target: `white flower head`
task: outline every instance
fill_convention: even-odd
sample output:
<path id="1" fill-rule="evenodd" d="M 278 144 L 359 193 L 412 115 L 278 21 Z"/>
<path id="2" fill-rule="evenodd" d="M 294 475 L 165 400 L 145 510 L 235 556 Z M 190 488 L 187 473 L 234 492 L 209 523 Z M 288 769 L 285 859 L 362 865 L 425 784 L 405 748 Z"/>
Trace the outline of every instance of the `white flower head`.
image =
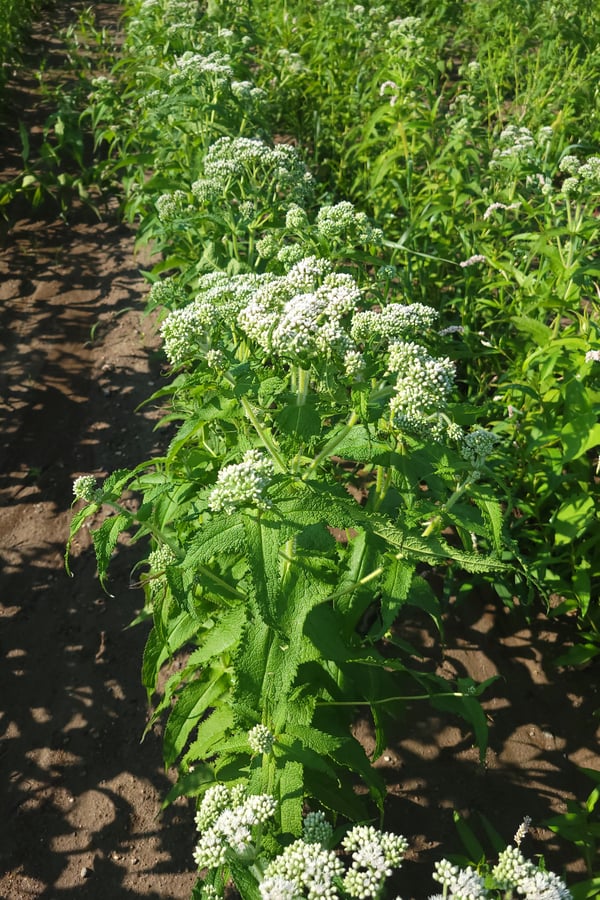
<path id="1" fill-rule="evenodd" d="M 219 472 L 216 486 L 209 496 L 208 501 L 209 508 L 214 512 L 223 511 L 230 514 L 242 506 L 252 506 L 262 509 L 268 508 L 270 504 L 264 493 L 270 482 L 274 473 L 273 463 L 262 451 L 255 449 L 246 451 L 241 463 L 228 465 Z"/>
<path id="2" fill-rule="evenodd" d="M 81 475 L 74 480 L 73 487 L 73 493 L 76 500 L 83 500 L 91 503 L 95 498 L 97 490 L 97 481 L 94 475 L 87 475 Z"/>
<path id="3" fill-rule="evenodd" d="M 248 741 L 253 752 L 257 754 L 270 754 L 275 739 L 273 735 L 265 725 L 261 724 L 256 724 L 248 733 Z"/>

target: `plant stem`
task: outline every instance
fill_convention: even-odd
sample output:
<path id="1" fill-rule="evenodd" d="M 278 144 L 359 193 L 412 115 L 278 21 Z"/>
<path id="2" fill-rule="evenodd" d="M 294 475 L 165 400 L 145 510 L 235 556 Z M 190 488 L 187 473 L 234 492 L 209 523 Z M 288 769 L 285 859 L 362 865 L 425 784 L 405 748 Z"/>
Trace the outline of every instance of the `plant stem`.
<path id="1" fill-rule="evenodd" d="M 308 467 L 302 479 L 306 480 L 310 475 L 320 464 L 326 458 L 332 455 L 336 447 L 340 444 L 350 431 L 359 421 L 359 417 L 357 413 L 353 412 L 350 417 L 347 424 L 327 442 L 318 455 L 312 461 Z"/>

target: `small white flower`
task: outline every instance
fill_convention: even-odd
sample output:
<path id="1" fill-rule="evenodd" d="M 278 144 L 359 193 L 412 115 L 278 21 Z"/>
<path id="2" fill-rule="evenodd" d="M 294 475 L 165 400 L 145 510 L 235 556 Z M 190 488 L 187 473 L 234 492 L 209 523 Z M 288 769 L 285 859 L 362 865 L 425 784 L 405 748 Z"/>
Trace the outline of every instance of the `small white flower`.
<path id="1" fill-rule="evenodd" d="M 97 479 L 92 475 L 81 475 L 74 480 L 73 487 L 73 493 L 76 500 L 83 500 L 89 502 L 93 502 L 97 488 Z"/>
<path id="2" fill-rule="evenodd" d="M 586 352 L 585 359 L 586 362 L 600 362 L 600 349 L 596 350 L 590 350 Z"/>
<path id="3" fill-rule="evenodd" d="M 476 254 L 463 261 L 459 263 L 460 267 L 465 268 L 481 263 L 487 262 L 487 258 L 481 254 Z"/>

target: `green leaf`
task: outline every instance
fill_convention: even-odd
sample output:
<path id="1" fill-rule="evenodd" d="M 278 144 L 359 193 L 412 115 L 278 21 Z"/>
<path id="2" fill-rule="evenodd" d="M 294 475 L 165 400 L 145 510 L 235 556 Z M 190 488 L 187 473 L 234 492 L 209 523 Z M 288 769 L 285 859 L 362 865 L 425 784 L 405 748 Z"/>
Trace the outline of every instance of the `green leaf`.
<path id="1" fill-rule="evenodd" d="M 301 763 L 293 760 L 287 760 L 279 774 L 279 807 L 280 825 L 283 835 L 291 835 L 298 838 L 302 831 L 302 813 L 305 793 L 304 786 L 304 769 Z"/>
<path id="2" fill-rule="evenodd" d="M 103 587 L 105 586 L 109 563 L 113 552 L 116 547 L 120 534 L 132 525 L 133 521 L 132 516 L 127 513 L 120 513 L 115 516 L 106 519 L 99 528 L 92 531 L 92 537 L 97 560 L 99 580 Z"/>
<path id="3" fill-rule="evenodd" d="M 177 696 L 172 710 L 165 727 L 163 746 L 163 753 L 166 767 L 171 766 L 182 751 L 192 730 L 199 725 L 202 717 L 210 706 L 214 705 L 227 688 L 227 682 L 222 669 L 214 670 L 212 668 L 202 673 L 201 677 L 185 686 Z"/>
<path id="4" fill-rule="evenodd" d="M 591 900 L 600 897 L 600 876 L 598 876 L 582 882 L 568 886 L 573 900 Z"/>
<path id="5" fill-rule="evenodd" d="M 222 699 L 219 706 L 207 715 L 198 726 L 195 738 L 190 745 L 182 761 L 186 765 L 192 762 L 209 758 L 216 752 L 218 744 L 224 740 L 235 722 L 232 709 L 228 706 L 223 705 L 224 700 Z"/>
<path id="6" fill-rule="evenodd" d="M 193 568 L 198 565 L 205 565 L 217 556 L 241 552 L 245 546 L 243 517 L 241 513 L 235 513 L 231 515 L 218 515 L 212 518 L 209 522 L 198 529 L 191 540 L 186 555 L 186 566 Z"/>
<path id="7" fill-rule="evenodd" d="M 415 568 L 415 563 L 402 559 L 398 559 L 394 557 L 386 567 L 380 584 L 381 598 L 381 623 L 378 629 L 370 632 L 370 636 L 375 640 L 379 639 L 390 628 L 397 617 L 401 608 L 408 600 Z"/>
<path id="8" fill-rule="evenodd" d="M 476 865 L 485 860 L 486 855 L 483 847 L 469 826 L 457 811 L 453 811 L 453 819 L 462 842 L 469 857 L 470 862 Z"/>
<path id="9" fill-rule="evenodd" d="M 287 435 L 291 434 L 308 442 L 313 437 L 319 435 L 321 428 L 321 418 L 315 407 L 307 403 L 301 406 L 293 405 L 285 405 L 276 418 L 277 424 L 283 433 Z"/>
<path id="10" fill-rule="evenodd" d="M 202 764 L 194 766 L 194 770 L 180 776 L 174 785 L 168 792 L 162 804 L 161 809 L 168 807 L 173 801 L 182 796 L 191 797 L 197 796 L 205 791 L 208 786 L 215 782 L 214 772 L 210 766 Z"/>
<path id="11" fill-rule="evenodd" d="M 596 505 L 592 496 L 582 494 L 568 500 L 561 504 L 552 517 L 551 524 L 554 530 L 554 541 L 556 546 L 568 544 L 581 535 L 594 520 L 596 515 Z"/>
<path id="12" fill-rule="evenodd" d="M 248 613 L 247 609 L 240 605 L 225 611 L 216 623 L 202 635 L 200 647 L 190 655 L 189 664 L 198 667 L 202 664 L 221 654 L 235 645 L 241 638 Z"/>

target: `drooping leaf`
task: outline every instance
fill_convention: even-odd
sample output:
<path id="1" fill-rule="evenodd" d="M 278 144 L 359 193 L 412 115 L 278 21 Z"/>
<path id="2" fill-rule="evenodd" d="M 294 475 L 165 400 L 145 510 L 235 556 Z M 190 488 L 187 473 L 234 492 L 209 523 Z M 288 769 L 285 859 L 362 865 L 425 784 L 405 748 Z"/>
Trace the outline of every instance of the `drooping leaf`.
<path id="1" fill-rule="evenodd" d="M 127 513 L 121 513 L 107 519 L 96 529 L 91 532 L 97 561 L 99 581 L 105 587 L 109 563 L 113 552 L 116 547 L 120 534 L 132 525 L 132 516 Z"/>
<path id="2" fill-rule="evenodd" d="M 200 722 L 207 709 L 214 704 L 227 688 L 227 683 L 222 669 L 213 670 L 209 669 L 203 672 L 201 677 L 187 684 L 177 696 L 165 727 L 163 746 L 163 753 L 166 767 L 172 765 L 182 751 L 191 732 Z"/>

